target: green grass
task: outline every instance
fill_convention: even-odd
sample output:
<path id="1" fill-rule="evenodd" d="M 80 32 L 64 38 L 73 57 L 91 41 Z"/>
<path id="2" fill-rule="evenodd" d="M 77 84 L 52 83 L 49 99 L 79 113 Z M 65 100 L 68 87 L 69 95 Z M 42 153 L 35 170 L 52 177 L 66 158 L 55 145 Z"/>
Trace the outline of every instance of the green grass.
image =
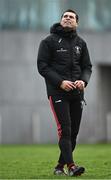
<path id="1" fill-rule="evenodd" d="M 77 145 L 77 147 L 74 156 L 77 164 L 85 166 L 86 170 L 85 174 L 79 177 L 72 177 L 54 176 L 53 173 L 53 169 L 56 164 L 56 162 L 58 158 L 59 150 L 57 145 L 4 145 L 0 146 L 0 178 L 3 179 L 110 179 L 111 177 L 111 144 L 97 144 L 95 145 Z"/>

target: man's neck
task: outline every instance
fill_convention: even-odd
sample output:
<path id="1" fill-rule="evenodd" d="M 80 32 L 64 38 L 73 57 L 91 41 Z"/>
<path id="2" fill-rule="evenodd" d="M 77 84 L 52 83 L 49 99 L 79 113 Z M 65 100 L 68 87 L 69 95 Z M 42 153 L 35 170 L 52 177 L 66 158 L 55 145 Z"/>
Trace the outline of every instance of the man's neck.
<path id="1" fill-rule="evenodd" d="M 63 28 L 65 32 L 70 32 L 75 31 L 77 30 L 69 27 L 63 27 Z"/>

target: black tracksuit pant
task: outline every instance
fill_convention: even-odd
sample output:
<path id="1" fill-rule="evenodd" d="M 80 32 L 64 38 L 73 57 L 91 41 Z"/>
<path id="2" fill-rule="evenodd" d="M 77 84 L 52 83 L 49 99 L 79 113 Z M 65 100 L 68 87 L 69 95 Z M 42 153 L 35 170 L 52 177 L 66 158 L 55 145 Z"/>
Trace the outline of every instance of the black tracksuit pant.
<path id="1" fill-rule="evenodd" d="M 72 153 L 74 149 L 76 144 L 76 140 L 80 125 L 81 118 L 82 112 L 82 102 L 80 96 L 75 96 L 72 94 L 68 94 L 70 95 L 62 95 L 50 96 L 49 98 L 51 107 L 56 121 L 58 132 L 59 140 L 60 156 L 58 162 L 61 164 L 66 164 L 68 165 L 74 162 Z"/>

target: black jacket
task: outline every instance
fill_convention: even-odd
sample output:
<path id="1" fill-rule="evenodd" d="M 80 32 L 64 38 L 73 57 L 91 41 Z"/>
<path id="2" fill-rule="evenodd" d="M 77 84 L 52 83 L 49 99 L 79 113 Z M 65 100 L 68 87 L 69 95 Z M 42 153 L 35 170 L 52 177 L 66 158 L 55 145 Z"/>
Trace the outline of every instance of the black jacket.
<path id="1" fill-rule="evenodd" d="M 84 40 L 79 37 L 76 32 L 77 31 L 67 31 L 59 24 L 61 23 L 57 23 L 52 26 L 51 30 L 51 34 L 43 40 L 42 41 L 39 48 L 37 62 L 38 70 L 41 75 L 45 78 L 48 96 L 53 95 L 60 94 L 64 94 L 71 93 L 65 91 L 60 88 L 61 82 L 64 80 L 69 80 L 74 82 L 76 80 L 83 80 L 87 86 L 92 70 L 91 69 L 92 67 L 88 51 L 87 46 Z M 76 93 L 77 89 L 73 91 Z"/>

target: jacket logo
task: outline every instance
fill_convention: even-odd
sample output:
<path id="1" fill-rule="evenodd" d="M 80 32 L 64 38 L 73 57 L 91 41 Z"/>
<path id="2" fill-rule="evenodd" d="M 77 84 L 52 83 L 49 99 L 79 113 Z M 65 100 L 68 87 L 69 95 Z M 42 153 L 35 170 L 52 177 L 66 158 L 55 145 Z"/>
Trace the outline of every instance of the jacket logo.
<path id="1" fill-rule="evenodd" d="M 77 46 L 75 46 L 75 50 L 76 54 L 80 54 L 81 52 L 81 47 Z"/>
<path id="2" fill-rule="evenodd" d="M 56 50 L 58 52 L 66 52 L 68 50 L 66 49 L 61 48 Z"/>

